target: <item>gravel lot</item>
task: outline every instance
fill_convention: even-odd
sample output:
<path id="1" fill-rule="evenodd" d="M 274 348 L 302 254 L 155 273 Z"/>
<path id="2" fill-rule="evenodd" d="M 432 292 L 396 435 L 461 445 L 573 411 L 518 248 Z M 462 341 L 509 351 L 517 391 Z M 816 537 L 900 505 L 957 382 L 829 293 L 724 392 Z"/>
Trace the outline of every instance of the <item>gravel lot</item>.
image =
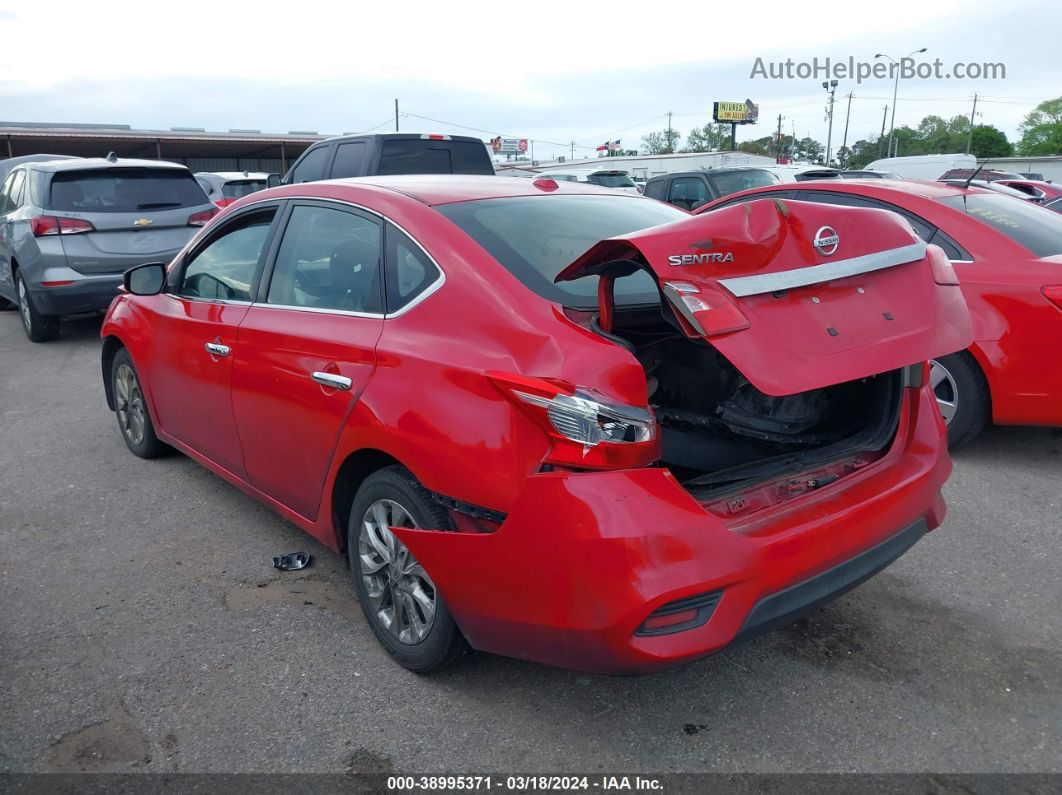
<path id="1" fill-rule="evenodd" d="M 127 452 L 105 404 L 99 371 L 98 319 L 70 322 L 58 342 L 34 346 L 24 338 L 16 312 L 1 312 L 0 331 L 0 771 L 355 771 L 363 772 L 832 771 L 1062 771 L 1062 433 L 1053 430 L 996 428 L 956 456 L 947 521 L 883 574 L 808 619 L 674 672 L 638 678 L 597 677 L 482 654 L 435 678 L 421 678 L 388 661 L 361 617 L 342 559 L 181 455 L 145 463 Z M 270 568 L 271 556 L 301 549 L 316 555 L 312 569 L 287 575 Z"/>

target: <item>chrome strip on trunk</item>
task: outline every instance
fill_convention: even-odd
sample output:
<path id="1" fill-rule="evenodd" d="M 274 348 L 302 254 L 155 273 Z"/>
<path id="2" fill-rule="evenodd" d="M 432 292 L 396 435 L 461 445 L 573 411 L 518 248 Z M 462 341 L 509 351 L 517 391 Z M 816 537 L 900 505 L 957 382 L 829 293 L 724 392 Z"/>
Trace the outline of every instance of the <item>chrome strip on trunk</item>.
<path id="1" fill-rule="evenodd" d="M 925 256 L 926 242 L 919 241 L 909 245 L 856 257 L 785 271 L 724 279 L 718 282 L 737 297 L 742 297 L 801 287 L 887 268 L 921 259 Z"/>

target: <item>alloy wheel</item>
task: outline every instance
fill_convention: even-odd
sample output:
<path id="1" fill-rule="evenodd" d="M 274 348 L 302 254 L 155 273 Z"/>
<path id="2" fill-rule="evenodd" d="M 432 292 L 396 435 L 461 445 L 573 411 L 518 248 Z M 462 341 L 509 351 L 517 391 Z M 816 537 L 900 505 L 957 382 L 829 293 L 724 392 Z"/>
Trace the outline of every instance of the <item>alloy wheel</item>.
<path id="1" fill-rule="evenodd" d="M 19 275 L 18 282 L 18 304 L 23 324 L 27 332 L 32 332 L 32 317 L 28 301 L 29 301 L 27 293 L 23 279 Z"/>
<path id="2" fill-rule="evenodd" d="M 930 370 L 930 385 L 933 391 L 946 426 L 952 421 L 957 411 L 959 398 L 958 388 L 954 377 L 948 369 L 938 360 L 932 360 Z"/>
<path id="3" fill-rule="evenodd" d="M 141 445 L 145 437 L 146 421 L 145 408 L 143 398 L 136 375 L 128 364 L 122 362 L 117 369 L 115 377 L 115 386 L 116 410 L 121 430 L 127 437 L 133 445 Z"/>
<path id="4" fill-rule="evenodd" d="M 436 613 L 436 588 L 421 565 L 389 528 L 395 527 L 416 529 L 417 525 L 408 510 L 393 500 L 381 499 L 372 503 L 364 514 L 358 544 L 360 572 L 370 603 L 370 608 L 384 629 L 402 644 L 411 645 L 419 643 L 427 637 L 433 625 Z"/>

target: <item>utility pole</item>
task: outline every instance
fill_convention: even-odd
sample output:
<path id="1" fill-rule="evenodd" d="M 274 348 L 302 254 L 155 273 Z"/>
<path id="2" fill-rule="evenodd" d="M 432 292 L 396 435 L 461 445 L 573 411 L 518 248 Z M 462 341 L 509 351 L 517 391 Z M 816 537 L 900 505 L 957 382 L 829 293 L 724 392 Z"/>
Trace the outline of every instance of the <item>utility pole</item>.
<path id="1" fill-rule="evenodd" d="M 776 145 L 776 163 L 781 163 L 783 147 L 782 144 L 782 137 L 781 126 L 783 117 L 780 113 L 777 118 L 778 123 Z"/>
<path id="2" fill-rule="evenodd" d="M 831 161 L 832 139 L 832 128 L 835 91 L 838 84 L 838 80 L 831 80 L 822 84 L 827 91 L 829 99 L 828 110 L 828 139 L 825 165 L 829 168 Z"/>
<path id="3" fill-rule="evenodd" d="M 882 145 L 884 142 L 884 135 L 885 125 L 888 113 L 888 104 L 884 108 L 882 125 L 879 140 L 878 152 L 879 160 L 882 156 Z"/>
<path id="4" fill-rule="evenodd" d="M 665 149 L 669 149 L 673 153 L 673 148 L 671 144 L 672 138 L 672 113 L 669 109 L 668 115 L 668 122 L 667 137 L 665 143 Z"/>
<path id="5" fill-rule="evenodd" d="M 853 95 L 851 91 L 848 97 L 848 102 L 847 106 L 845 128 L 842 146 L 840 151 L 845 153 L 841 163 L 842 168 L 846 166 L 848 157 L 847 146 L 847 135 L 849 126 L 851 103 Z"/>
<path id="6" fill-rule="evenodd" d="M 395 107 L 395 132 L 399 131 L 399 102 L 396 97 L 394 101 Z"/>
<path id="7" fill-rule="evenodd" d="M 976 113 L 977 95 L 975 92 L 973 100 L 973 106 L 970 117 L 970 124 L 966 149 L 966 154 L 970 154 L 972 147 L 972 134 L 974 125 L 974 121 Z"/>
<path id="8" fill-rule="evenodd" d="M 570 159 L 574 161 L 574 149 L 575 143 L 573 139 L 571 142 L 571 155 Z"/>

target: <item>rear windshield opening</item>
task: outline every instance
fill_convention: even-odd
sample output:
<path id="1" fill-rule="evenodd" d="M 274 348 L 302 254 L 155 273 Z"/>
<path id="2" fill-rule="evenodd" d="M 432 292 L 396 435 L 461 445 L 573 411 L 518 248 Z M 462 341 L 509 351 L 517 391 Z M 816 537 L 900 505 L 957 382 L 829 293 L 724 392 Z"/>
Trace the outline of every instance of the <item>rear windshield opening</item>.
<path id="1" fill-rule="evenodd" d="M 266 188 L 268 184 L 263 180 L 241 180 L 226 182 L 222 187 L 222 192 L 224 197 L 229 198 L 241 198 L 250 194 Z"/>
<path id="2" fill-rule="evenodd" d="M 992 193 L 973 193 L 962 196 L 941 197 L 940 202 L 959 210 L 1002 233 L 1038 257 L 1047 257 L 1062 254 L 1062 215 L 1023 199 Z"/>
<path id="3" fill-rule="evenodd" d="M 207 200 L 201 187 L 190 172 L 174 169 L 130 168 L 114 168 L 97 170 L 61 172 L 53 176 L 50 189 L 49 208 L 58 211 L 89 212 L 136 212 L 145 210 L 190 207 L 206 204 Z"/>
<path id="4" fill-rule="evenodd" d="M 590 276 L 556 285 L 553 280 L 559 272 L 600 240 L 687 218 L 688 214 L 670 205 L 648 199 L 618 193 L 613 195 L 563 195 L 476 200 L 439 206 L 438 211 L 455 223 L 527 287 L 547 300 L 577 308 L 596 308 L 598 276 Z M 629 304 L 657 304 L 660 296 L 653 280 L 644 270 L 615 282 L 616 303 Z"/>
<path id="5" fill-rule="evenodd" d="M 600 186 L 612 188 L 637 187 L 630 177 L 625 173 L 600 173 L 588 175 L 587 181 Z"/>
<path id="6" fill-rule="evenodd" d="M 384 140 L 382 147 L 380 163 L 377 172 L 382 175 L 403 174 L 462 174 L 493 175 L 494 171 L 485 146 L 482 142 L 468 141 L 432 141 L 427 147 L 421 139 L 401 140 Z"/>

